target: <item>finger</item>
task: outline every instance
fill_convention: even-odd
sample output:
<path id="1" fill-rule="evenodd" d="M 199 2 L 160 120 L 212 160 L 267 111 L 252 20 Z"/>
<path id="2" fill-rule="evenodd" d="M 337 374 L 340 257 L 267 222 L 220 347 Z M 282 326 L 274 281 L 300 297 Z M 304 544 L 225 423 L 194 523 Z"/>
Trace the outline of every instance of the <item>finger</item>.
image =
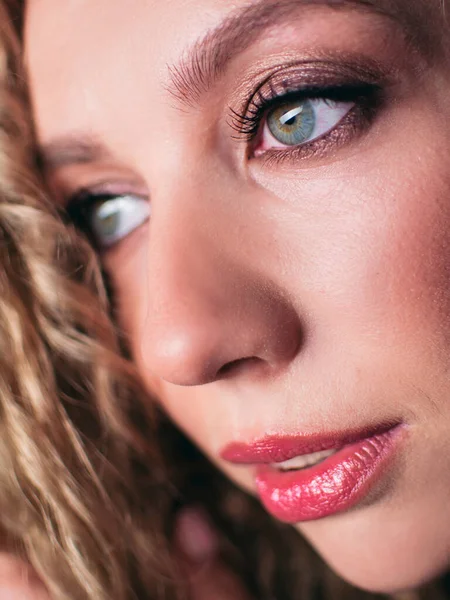
<path id="1" fill-rule="evenodd" d="M 50 600 L 49 595 L 44 586 L 33 570 L 27 563 L 16 557 L 7 553 L 0 553 L 0 600 Z"/>
<path id="2" fill-rule="evenodd" d="M 176 543 L 180 552 L 183 570 L 187 574 L 190 593 L 192 600 L 250 600 L 250 597 L 239 580 L 220 558 L 218 538 L 210 521 L 205 512 L 196 508 L 190 507 L 182 510 L 178 517 L 176 527 Z"/>

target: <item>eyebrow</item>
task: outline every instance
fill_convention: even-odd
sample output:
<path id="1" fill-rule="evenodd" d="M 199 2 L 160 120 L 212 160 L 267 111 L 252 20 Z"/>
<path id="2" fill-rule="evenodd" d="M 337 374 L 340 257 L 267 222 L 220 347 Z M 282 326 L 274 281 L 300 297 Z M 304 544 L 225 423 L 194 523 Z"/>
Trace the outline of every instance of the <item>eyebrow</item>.
<path id="1" fill-rule="evenodd" d="M 56 138 L 48 143 L 44 144 L 38 148 L 37 155 L 37 162 L 40 169 L 47 170 L 56 170 L 68 165 L 77 165 L 88 164 L 111 158 L 111 154 L 106 147 L 93 137 L 87 135 L 69 134 L 60 138 Z"/>
<path id="2" fill-rule="evenodd" d="M 429 0 L 258 0 L 253 3 L 237 10 L 185 52 L 178 64 L 168 67 L 172 86 L 168 90 L 182 105 L 193 106 L 224 72 L 229 63 L 235 56 L 249 48 L 265 31 L 287 20 L 300 7 L 321 6 L 336 10 L 351 10 L 364 11 L 388 17 L 402 27 L 408 41 L 428 59 L 434 54 L 439 43 L 438 26 L 444 22 L 436 20 L 436 28 L 432 24 Z M 87 164 L 112 157 L 107 148 L 94 138 L 80 134 L 69 134 L 41 146 L 38 152 L 38 163 L 41 168 L 53 170 L 69 165 Z"/>
<path id="3" fill-rule="evenodd" d="M 426 57 L 431 55 L 436 46 L 437 31 L 430 24 L 430 5 L 426 6 L 427 0 L 261 0 L 236 11 L 215 29 L 209 32 L 186 52 L 177 65 L 168 67 L 173 88 L 169 90 L 181 104 L 192 106 L 196 104 L 201 96 L 208 91 L 213 84 L 224 72 L 229 63 L 235 56 L 249 48 L 267 30 L 289 19 L 294 11 L 298 11 L 299 7 L 327 7 L 334 10 L 346 10 L 363 11 L 387 17 L 402 27 L 408 41 Z M 430 29 L 435 32 L 431 35 Z"/>

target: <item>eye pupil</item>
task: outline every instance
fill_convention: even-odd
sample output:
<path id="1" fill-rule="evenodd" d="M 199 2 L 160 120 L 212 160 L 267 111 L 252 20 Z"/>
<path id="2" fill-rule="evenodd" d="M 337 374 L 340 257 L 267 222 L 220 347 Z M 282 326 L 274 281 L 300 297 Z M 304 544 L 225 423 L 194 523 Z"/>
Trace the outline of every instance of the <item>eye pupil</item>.
<path id="1" fill-rule="evenodd" d="M 292 125 L 296 123 L 297 122 L 297 118 L 303 111 L 303 105 L 302 105 L 286 112 L 282 117 L 281 115 L 280 120 L 281 124 L 288 125 Z"/>
<path id="2" fill-rule="evenodd" d="M 281 143 L 289 145 L 296 145 L 305 142 L 313 134 L 316 124 L 316 118 L 314 108 L 310 100 L 302 100 L 283 104 L 270 112 L 267 118 L 267 123 L 270 131 L 275 138 Z"/>

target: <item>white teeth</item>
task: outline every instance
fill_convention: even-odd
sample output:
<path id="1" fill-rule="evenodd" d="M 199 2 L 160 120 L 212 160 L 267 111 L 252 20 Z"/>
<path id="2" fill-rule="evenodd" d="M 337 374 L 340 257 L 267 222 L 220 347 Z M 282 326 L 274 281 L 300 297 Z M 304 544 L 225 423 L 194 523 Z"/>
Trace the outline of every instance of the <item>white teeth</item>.
<path id="1" fill-rule="evenodd" d="M 335 449 L 333 450 L 321 451 L 314 453 L 306 455 L 300 456 L 295 457 L 289 460 L 280 463 L 272 464 L 276 469 L 284 471 L 302 469 L 315 465 L 336 453 L 338 451 Z"/>

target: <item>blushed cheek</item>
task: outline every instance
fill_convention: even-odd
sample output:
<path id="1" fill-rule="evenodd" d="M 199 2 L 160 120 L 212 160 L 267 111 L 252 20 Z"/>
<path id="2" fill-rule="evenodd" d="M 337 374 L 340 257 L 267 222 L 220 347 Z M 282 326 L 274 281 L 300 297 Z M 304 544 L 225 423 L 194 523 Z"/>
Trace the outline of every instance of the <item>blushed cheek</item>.
<path id="1" fill-rule="evenodd" d="M 416 343 L 448 352 L 450 327 L 450 171 L 446 157 L 450 155 L 450 134 L 439 119 L 427 123 L 422 112 L 409 128 L 402 126 L 400 117 L 396 138 L 388 129 L 379 136 L 387 142 L 353 156 L 344 161 L 310 170 L 300 168 L 277 176 L 261 171 L 256 174 L 257 182 L 274 196 L 280 204 L 278 212 L 285 215 L 281 221 L 290 225 L 276 234 L 284 246 L 279 251 L 289 258 L 287 285 L 293 295 L 299 297 L 299 307 L 311 304 L 309 312 L 319 331 L 321 326 L 340 335 L 341 339 L 378 338 L 394 345 L 408 343 L 404 351 L 408 352 Z"/>

